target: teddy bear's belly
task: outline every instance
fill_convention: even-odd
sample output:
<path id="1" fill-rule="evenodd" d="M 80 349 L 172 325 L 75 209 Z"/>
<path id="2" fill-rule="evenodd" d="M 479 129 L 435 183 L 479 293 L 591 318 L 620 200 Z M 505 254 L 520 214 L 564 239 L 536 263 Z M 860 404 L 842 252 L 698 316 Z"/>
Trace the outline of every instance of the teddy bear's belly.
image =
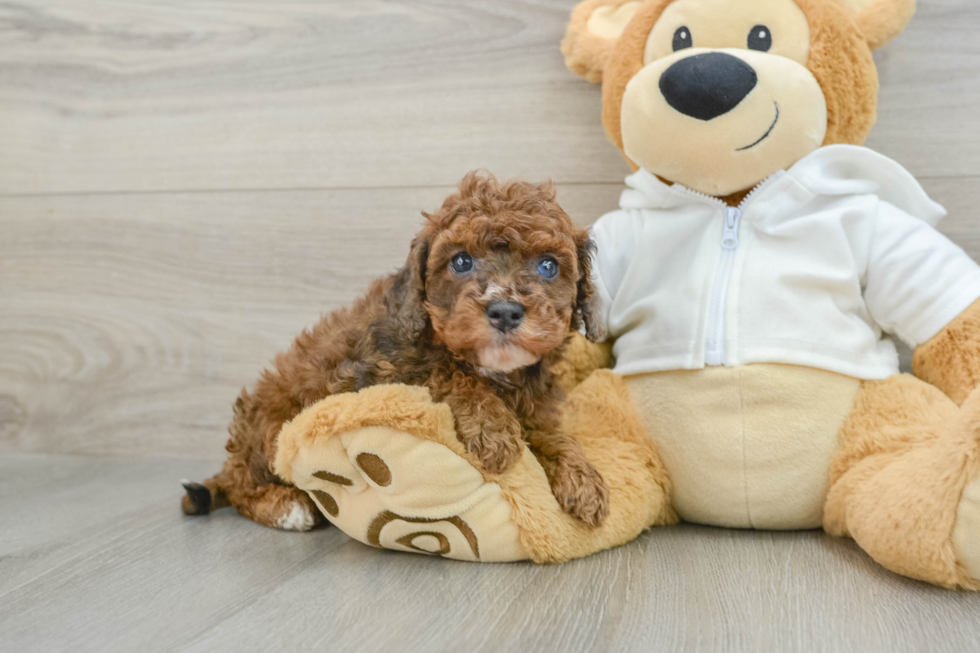
<path id="1" fill-rule="evenodd" d="M 629 376 L 627 380 L 641 416 L 655 442 L 674 484 L 673 505 L 683 520 L 728 527 L 775 529 L 813 528 L 821 526 L 830 464 L 837 447 L 838 430 L 852 409 L 861 381 L 823 370 L 787 365 L 758 364 L 727 368 L 720 367 Z"/>

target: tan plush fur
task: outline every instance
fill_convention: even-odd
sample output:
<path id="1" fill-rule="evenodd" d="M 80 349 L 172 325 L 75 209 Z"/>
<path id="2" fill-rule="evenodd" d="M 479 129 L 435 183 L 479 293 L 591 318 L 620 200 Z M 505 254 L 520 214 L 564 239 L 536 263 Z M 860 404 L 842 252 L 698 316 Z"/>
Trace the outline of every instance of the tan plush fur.
<path id="1" fill-rule="evenodd" d="M 588 81 L 595 83 L 602 81 L 604 67 L 613 45 L 611 40 L 592 34 L 588 28 L 588 22 L 594 11 L 601 7 L 619 7 L 632 0 L 587 0 L 575 8 L 571 16 L 561 47 L 567 67 Z"/>
<path id="2" fill-rule="evenodd" d="M 865 384 L 857 397 L 854 410 L 840 431 L 840 448 L 831 469 L 831 487 L 825 507 L 825 529 L 833 535 L 849 535 L 879 563 L 897 573 L 951 588 L 980 589 L 980 581 L 969 577 L 956 559 L 952 539 L 958 505 L 964 486 L 980 472 L 980 394 L 974 392 L 961 410 L 938 389 L 908 374 Z"/>
<path id="3" fill-rule="evenodd" d="M 856 12 L 855 20 L 865 37 L 872 50 L 878 49 L 903 31 L 915 13 L 916 4 L 915 0 L 846 0 L 845 4 L 849 6 L 853 5 Z"/>
<path id="4" fill-rule="evenodd" d="M 593 343 L 580 334 L 575 333 L 567 344 L 562 360 L 553 366 L 552 370 L 556 377 L 559 384 L 565 391 L 569 392 L 584 381 L 595 370 L 612 367 L 612 347 L 611 342 Z"/>
<path id="5" fill-rule="evenodd" d="M 659 0 L 652 2 L 648 2 L 639 9 L 618 40 L 607 60 L 602 79 L 603 106 L 602 117 L 603 125 L 609 139 L 622 151 L 623 145 L 620 120 L 623 95 L 628 83 L 643 66 L 643 56 L 647 37 L 664 10 L 672 0 Z M 636 165 L 630 161 L 630 165 L 635 169 Z"/>
<path id="6" fill-rule="evenodd" d="M 827 104 L 827 131 L 824 145 L 843 143 L 858 145 L 863 144 L 876 120 L 878 78 L 870 48 L 852 16 L 837 2 L 825 0 L 795 0 L 806 16 L 811 28 L 811 48 L 807 67 L 821 85 Z"/>
<path id="7" fill-rule="evenodd" d="M 940 389 L 958 405 L 962 404 L 972 391 L 980 385 L 980 300 L 972 305 L 943 330 L 927 342 L 915 349 L 913 360 L 913 371 L 918 377 Z"/>

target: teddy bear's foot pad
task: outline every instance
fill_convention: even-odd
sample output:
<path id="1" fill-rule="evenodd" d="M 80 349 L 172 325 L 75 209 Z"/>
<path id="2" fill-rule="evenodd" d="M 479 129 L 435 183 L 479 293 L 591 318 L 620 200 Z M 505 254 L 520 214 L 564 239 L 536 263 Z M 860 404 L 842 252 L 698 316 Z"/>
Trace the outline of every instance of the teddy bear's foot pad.
<path id="1" fill-rule="evenodd" d="M 372 546 L 471 561 L 507 561 L 527 559 L 511 509 L 498 483 L 487 482 L 475 467 L 452 448 L 460 447 L 452 429 L 452 418 L 447 408 L 413 396 L 412 404 L 393 394 L 392 387 L 379 386 L 379 391 L 331 397 L 305 411 L 281 432 L 276 462 L 278 473 L 309 494 L 329 521 L 355 539 Z M 361 424 L 359 428 L 344 419 L 344 401 L 356 401 Z M 366 410 L 367 404 L 388 394 L 381 412 Z"/>
<path id="2" fill-rule="evenodd" d="M 980 475 L 966 486 L 962 494 L 957 512 L 956 523 L 953 534 L 954 548 L 959 562 L 972 578 L 980 581 Z"/>
<path id="3" fill-rule="evenodd" d="M 510 508 L 497 484 L 487 483 L 474 468 L 443 445 L 418 439 L 407 433 L 384 427 L 365 427 L 333 439 L 329 445 L 304 447 L 293 463 L 294 483 L 308 492 L 328 519 L 348 534 L 369 545 L 397 550 L 434 554 L 464 560 L 511 560 L 524 558 Z"/>

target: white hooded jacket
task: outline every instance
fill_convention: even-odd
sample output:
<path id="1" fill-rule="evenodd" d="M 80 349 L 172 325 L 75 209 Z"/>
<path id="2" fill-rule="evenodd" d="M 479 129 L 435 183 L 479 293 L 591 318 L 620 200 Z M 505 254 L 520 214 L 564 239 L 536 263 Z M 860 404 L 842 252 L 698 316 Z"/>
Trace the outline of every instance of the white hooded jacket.
<path id="1" fill-rule="evenodd" d="M 737 209 L 679 185 L 666 185 L 644 169 L 628 177 L 619 210 L 603 216 L 591 230 L 597 246 L 595 274 L 609 333 L 615 339 L 616 373 L 625 374 L 755 363 L 782 363 L 814 367 L 862 379 L 881 379 L 898 372 L 898 355 L 890 333 L 914 347 L 930 339 L 980 296 L 980 267 L 961 249 L 933 228 L 946 211 L 930 199 L 910 173 L 892 160 L 863 147 L 836 145 L 820 148 L 787 170 L 773 175 L 751 193 Z"/>

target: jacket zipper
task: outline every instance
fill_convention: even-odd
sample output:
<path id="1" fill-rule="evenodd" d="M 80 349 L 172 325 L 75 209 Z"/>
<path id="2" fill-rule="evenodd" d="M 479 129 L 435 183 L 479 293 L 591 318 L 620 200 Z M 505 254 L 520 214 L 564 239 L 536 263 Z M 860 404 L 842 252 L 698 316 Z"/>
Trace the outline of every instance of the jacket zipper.
<path id="1" fill-rule="evenodd" d="M 727 301 L 727 290 L 738 244 L 738 236 L 742 213 L 741 209 L 733 207 L 726 207 L 721 245 L 722 250 L 712 289 L 706 326 L 705 355 L 705 364 L 715 366 L 724 364 L 725 354 L 725 313 Z"/>
<path id="2" fill-rule="evenodd" d="M 744 198 L 737 207 L 731 207 L 718 199 L 693 190 L 684 188 L 688 193 L 724 208 L 724 222 L 721 243 L 721 253 L 712 287 L 705 331 L 705 350 L 704 359 L 705 365 L 715 366 L 724 365 L 726 354 L 726 322 L 725 317 L 729 282 L 739 244 L 739 234 L 742 217 L 748 205 L 762 190 L 784 174 L 782 170 L 772 175 L 758 185 Z"/>

